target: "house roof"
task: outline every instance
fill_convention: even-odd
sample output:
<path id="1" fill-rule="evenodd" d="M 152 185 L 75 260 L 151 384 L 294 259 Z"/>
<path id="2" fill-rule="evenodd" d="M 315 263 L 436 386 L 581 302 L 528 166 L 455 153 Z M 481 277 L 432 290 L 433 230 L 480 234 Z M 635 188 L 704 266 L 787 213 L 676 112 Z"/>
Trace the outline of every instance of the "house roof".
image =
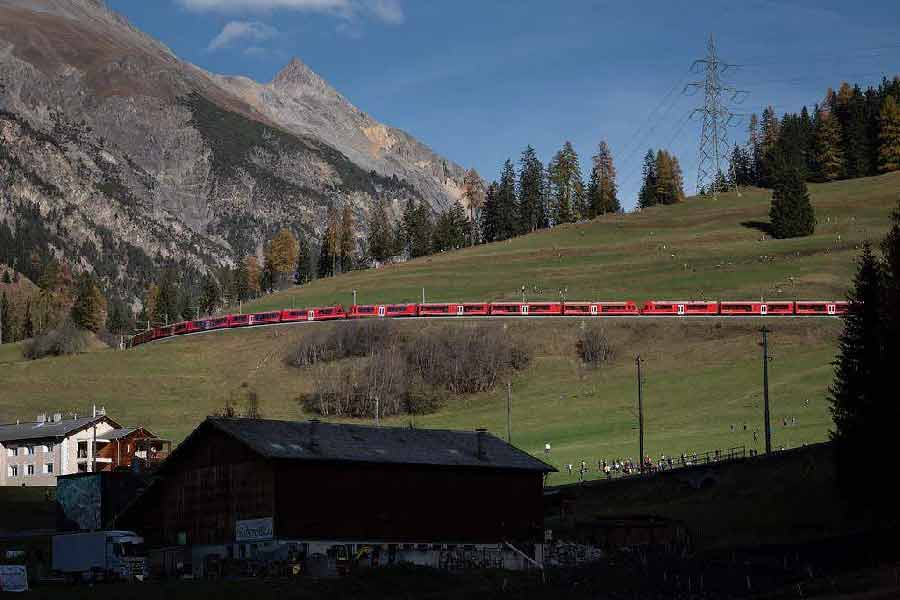
<path id="1" fill-rule="evenodd" d="M 137 430 L 137 428 L 131 427 L 120 428 L 111 430 L 103 433 L 98 437 L 102 437 L 102 439 L 111 441 L 122 438 L 126 437 Z"/>
<path id="2" fill-rule="evenodd" d="M 0 425 L 0 443 L 52 438 L 61 438 L 72 434 L 101 422 L 106 422 L 117 429 L 120 425 L 105 415 L 100 415 L 95 417 L 85 417 L 69 419 L 53 422 L 53 421 Z"/>
<path id="3" fill-rule="evenodd" d="M 265 458 L 312 461 L 326 461 L 470 467 L 545 472 L 552 472 L 556 469 L 521 450 L 486 432 L 480 432 L 384 427 L 304 421 L 284 421 L 253 419 L 208 418 L 207 423 L 242 442 L 253 451 Z M 482 436 L 483 458 L 478 456 L 478 435 Z"/>

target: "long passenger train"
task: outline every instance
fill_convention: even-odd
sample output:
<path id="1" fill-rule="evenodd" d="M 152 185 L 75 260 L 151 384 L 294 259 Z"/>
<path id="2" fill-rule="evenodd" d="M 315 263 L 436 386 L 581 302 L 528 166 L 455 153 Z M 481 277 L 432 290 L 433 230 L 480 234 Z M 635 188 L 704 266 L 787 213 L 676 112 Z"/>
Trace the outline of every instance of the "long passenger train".
<path id="1" fill-rule="evenodd" d="M 375 318 L 486 317 L 535 317 L 546 316 L 567 317 L 656 316 L 682 317 L 697 316 L 758 316 L 762 317 L 819 316 L 841 316 L 848 312 L 848 303 L 844 301 L 664 301 L 653 300 L 640 305 L 632 301 L 620 302 L 517 302 L 513 301 L 491 302 L 355 305 L 346 310 L 342 305 L 241 314 L 231 314 L 181 322 L 164 327 L 151 328 L 134 336 L 130 343 L 134 346 L 164 338 L 204 331 L 305 321 L 349 320 Z"/>

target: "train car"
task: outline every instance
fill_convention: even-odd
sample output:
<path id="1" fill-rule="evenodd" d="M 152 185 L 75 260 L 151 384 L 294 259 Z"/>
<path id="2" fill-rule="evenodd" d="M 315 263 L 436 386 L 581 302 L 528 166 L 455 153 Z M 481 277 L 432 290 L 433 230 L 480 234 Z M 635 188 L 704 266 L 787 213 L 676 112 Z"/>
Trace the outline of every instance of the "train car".
<path id="1" fill-rule="evenodd" d="M 797 301 L 795 304 L 795 314 L 800 315 L 810 315 L 833 316 L 838 315 L 838 308 L 839 304 L 844 312 L 846 312 L 846 302 L 824 301 Z"/>
<path id="2" fill-rule="evenodd" d="M 641 314 L 656 315 L 675 315 L 679 316 L 694 315 L 715 315 L 719 314 L 719 303 L 716 301 L 647 301 L 641 310 Z"/>
<path id="3" fill-rule="evenodd" d="M 346 319 L 348 315 L 342 305 L 333 305 L 335 306 L 319 307 L 312 308 L 308 310 L 308 316 L 309 320 L 321 321 Z M 310 318 L 309 314 L 313 315 Z"/>
<path id="4" fill-rule="evenodd" d="M 139 333 L 132 337 L 131 344 L 132 347 L 135 346 L 152 341 L 154 338 L 154 331 L 151 329 Z"/>
<path id="5" fill-rule="evenodd" d="M 393 318 L 404 317 L 414 317 L 418 315 L 418 304 L 392 304 L 390 305 L 356 305 L 352 306 L 350 312 L 347 316 L 350 318 L 368 318 L 389 317 Z"/>
<path id="6" fill-rule="evenodd" d="M 835 311 L 835 315 L 846 315 L 849 310 L 849 302 L 845 301 L 834 301 Z"/>
<path id="7" fill-rule="evenodd" d="M 309 318 L 309 311 L 306 309 L 292 309 L 288 310 L 282 310 L 280 314 L 280 322 L 295 322 L 311 320 L 314 320 Z"/>
<path id="8" fill-rule="evenodd" d="M 251 324 L 254 325 L 276 324 L 281 322 L 282 311 L 273 311 L 271 312 L 255 313 L 251 315 Z"/>
<path id="9" fill-rule="evenodd" d="M 794 315 L 794 303 L 789 301 L 776 301 L 772 302 L 750 301 L 723 301 L 719 303 L 720 309 L 720 314 L 726 316 L 738 316 L 743 315 L 752 316 L 756 315 L 760 316 L 775 315 Z"/>
<path id="10" fill-rule="evenodd" d="M 533 302 L 519 303 L 498 302 L 490 304 L 490 314 L 500 316 L 511 316 L 515 315 L 528 316 L 557 316 L 563 314 L 563 303 L 549 302 Z"/>
<path id="11" fill-rule="evenodd" d="M 427 317 L 438 316 L 482 316 L 490 314 L 490 303 L 448 303 L 444 304 L 436 303 L 418 304 L 418 312 L 419 316 Z"/>
<path id="12" fill-rule="evenodd" d="M 172 326 L 173 335 L 182 335 L 194 332 L 198 330 L 195 325 L 193 321 L 187 321 L 178 323 Z"/>
<path id="13" fill-rule="evenodd" d="M 574 316 L 588 316 L 637 315 L 639 312 L 637 305 L 631 301 L 625 302 L 566 302 L 563 306 L 563 311 L 565 315 Z"/>
<path id="14" fill-rule="evenodd" d="M 207 320 L 206 330 L 212 330 L 226 328 L 230 327 L 230 315 L 222 315 L 224 316 L 215 317 Z"/>
<path id="15" fill-rule="evenodd" d="M 252 324 L 252 314 L 239 314 L 237 315 L 229 315 L 228 324 L 228 328 L 243 327 L 248 326 Z"/>
<path id="16" fill-rule="evenodd" d="M 213 319 L 209 318 L 203 318 L 192 321 L 192 325 L 195 331 L 205 331 L 213 328 L 212 323 Z"/>
<path id="17" fill-rule="evenodd" d="M 154 329 L 153 340 L 169 337 L 173 335 L 173 326 L 167 326 L 165 327 L 159 327 Z"/>

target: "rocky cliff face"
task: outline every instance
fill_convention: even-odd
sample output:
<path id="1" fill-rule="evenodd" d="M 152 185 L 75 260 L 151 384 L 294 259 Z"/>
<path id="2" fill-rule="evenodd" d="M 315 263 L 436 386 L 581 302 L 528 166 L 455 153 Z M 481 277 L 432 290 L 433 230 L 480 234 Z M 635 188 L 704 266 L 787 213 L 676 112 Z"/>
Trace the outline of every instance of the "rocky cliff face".
<path id="1" fill-rule="evenodd" d="M 387 201 L 396 207 L 410 198 L 425 200 L 438 213 L 459 199 L 463 171 L 402 131 L 385 126 L 358 109 L 298 60 L 292 61 L 271 83 L 261 84 L 242 78 L 216 76 L 179 60 L 168 48 L 139 32 L 97 0 L 1 0 L 0 5 L 0 224 L 14 237 L 40 247 L 33 250 L 67 260 L 77 268 L 96 271 L 110 288 L 122 289 L 132 298 L 162 263 L 172 259 L 196 271 L 230 263 L 244 254 L 258 252 L 263 242 L 285 225 L 315 243 L 322 231 L 325 207 L 350 202 L 361 222 L 374 202 Z M 0 256 L 0 260 L 24 260 L 21 246 L 14 256 Z"/>

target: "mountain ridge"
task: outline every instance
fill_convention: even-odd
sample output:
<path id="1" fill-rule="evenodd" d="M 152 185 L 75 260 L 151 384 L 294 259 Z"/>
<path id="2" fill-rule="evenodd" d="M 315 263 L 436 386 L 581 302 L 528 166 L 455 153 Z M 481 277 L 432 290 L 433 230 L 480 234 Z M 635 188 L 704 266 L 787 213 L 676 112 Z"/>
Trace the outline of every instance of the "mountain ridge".
<path id="1" fill-rule="evenodd" d="M 214 74 L 178 58 L 168 47 L 140 31 L 97 0 L 6 0 L 0 8 L 0 184 L 0 226 L 15 232 L 26 218 L 36 220 L 33 253 L 66 261 L 78 269 L 96 272 L 105 286 L 135 302 L 150 277 L 167 262 L 175 261 L 196 274 L 234 262 L 246 254 L 260 254 L 263 243 L 284 225 L 291 228 L 314 248 L 323 230 L 325 207 L 349 203 L 361 225 L 373 204 L 384 201 L 395 214 L 407 200 L 424 200 L 437 213 L 461 199 L 462 168 L 439 155 L 404 131 L 380 123 L 360 110 L 299 59 L 292 59 L 269 84 Z M 0 261 L 29 261 L 27 254 L 0 249 Z M 127 257 L 117 265 L 111 256 Z"/>

